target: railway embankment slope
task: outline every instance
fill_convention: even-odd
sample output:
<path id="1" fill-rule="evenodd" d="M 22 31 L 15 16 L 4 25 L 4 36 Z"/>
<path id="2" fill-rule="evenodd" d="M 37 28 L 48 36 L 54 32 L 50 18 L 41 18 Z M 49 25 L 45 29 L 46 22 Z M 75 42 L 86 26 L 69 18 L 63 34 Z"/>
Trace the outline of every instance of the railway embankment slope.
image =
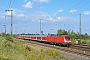
<path id="1" fill-rule="evenodd" d="M 59 52 L 61 51 L 57 51 L 53 49 L 51 49 L 45 48 L 47 49 L 33 45 L 26 45 L 24 44 L 25 40 L 24 42 L 18 41 L 20 42 L 16 42 L 16 40 L 11 41 L 13 40 L 7 40 L 4 38 L 0 37 L 0 60 L 75 60 L 67 57 L 66 57 L 61 53 Z"/>

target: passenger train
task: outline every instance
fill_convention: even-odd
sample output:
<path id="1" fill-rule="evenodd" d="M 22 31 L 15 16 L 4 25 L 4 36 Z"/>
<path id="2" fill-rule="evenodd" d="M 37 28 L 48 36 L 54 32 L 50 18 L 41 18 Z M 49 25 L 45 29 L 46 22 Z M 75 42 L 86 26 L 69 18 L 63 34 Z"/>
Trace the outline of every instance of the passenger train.
<path id="1" fill-rule="evenodd" d="M 58 45 L 66 46 L 70 46 L 71 44 L 71 39 L 69 35 L 61 34 L 63 35 L 57 36 L 45 35 L 16 35 L 16 38 L 21 39 L 30 40 L 42 42 L 47 43 Z"/>

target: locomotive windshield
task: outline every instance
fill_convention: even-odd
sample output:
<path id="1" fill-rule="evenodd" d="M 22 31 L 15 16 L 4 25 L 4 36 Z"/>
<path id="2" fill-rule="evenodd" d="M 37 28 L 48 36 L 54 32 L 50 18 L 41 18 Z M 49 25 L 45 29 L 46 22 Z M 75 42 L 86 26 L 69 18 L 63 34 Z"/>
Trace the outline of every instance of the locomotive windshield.
<path id="1" fill-rule="evenodd" d="M 70 38 L 71 37 L 67 36 L 66 35 L 65 40 L 70 40 Z"/>

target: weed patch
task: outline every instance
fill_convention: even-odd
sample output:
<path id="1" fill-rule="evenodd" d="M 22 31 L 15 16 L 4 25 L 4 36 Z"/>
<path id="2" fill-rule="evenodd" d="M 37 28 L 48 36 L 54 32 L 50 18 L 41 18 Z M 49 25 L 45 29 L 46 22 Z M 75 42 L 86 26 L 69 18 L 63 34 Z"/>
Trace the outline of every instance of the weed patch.
<path id="1" fill-rule="evenodd" d="M 1 51 L 0 56 L 0 60 L 56 60 L 54 59 L 58 60 L 62 59 L 67 60 L 65 59 L 70 60 L 72 59 L 66 58 L 58 51 L 53 50 L 55 49 L 49 49 L 41 48 L 37 46 L 33 46 L 24 44 L 23 43 L 13 42 L 9 40 L 2 40 L 0 46 L 0 53 Z"/>

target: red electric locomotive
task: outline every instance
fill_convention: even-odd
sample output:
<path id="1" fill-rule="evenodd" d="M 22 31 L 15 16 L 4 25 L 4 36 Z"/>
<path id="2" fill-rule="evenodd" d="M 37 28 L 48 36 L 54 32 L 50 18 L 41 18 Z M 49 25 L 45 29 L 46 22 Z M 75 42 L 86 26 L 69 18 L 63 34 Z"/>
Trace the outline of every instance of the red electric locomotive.
<path id="1" fill-rule="evenodd" d="M 47 42 L 50 42 L 52 44 L 61 45 L 66 46 L 70 46 L 71 44 L 71 40 L 70 36 L 66 35 L 62 35 L 60 36 L 47 36 L 46 38 Z"/>

